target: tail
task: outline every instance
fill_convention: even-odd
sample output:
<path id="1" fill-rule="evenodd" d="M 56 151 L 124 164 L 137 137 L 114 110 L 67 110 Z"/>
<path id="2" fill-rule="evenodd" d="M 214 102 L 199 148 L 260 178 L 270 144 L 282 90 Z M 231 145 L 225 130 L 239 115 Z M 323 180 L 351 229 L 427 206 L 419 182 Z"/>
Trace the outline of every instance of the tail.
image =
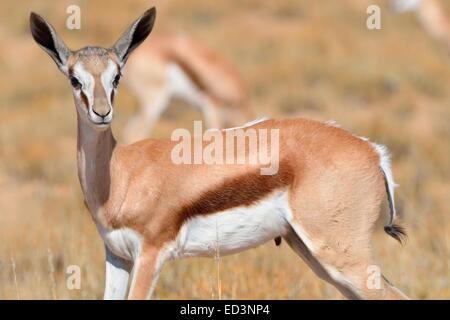
<path id="1" fill-rule="evenodd" d="M 394 192 L 395 182 L 394 182 L 391 170 L 390 163 L 389 155 L 386 147 L 378 144 L 373 144 L 375 149 L 380 156 L 380 169 L 383 174 L 388 202 L 389 206 L 390 216 L 388 224 L 384 226 L 384 231 L 389 235 L 398 241 L 402 244 L 406 241 L 407 235 L 404 227 L 399 224 L 395 222 L 397 218 L 397 214 L 395 209 Z"/>
<path id="2" fill-rule="evenodd" d="M 406 241 L 407 237 L 406 231 L 405 231 L 404 227 L 398 224 L 393 224 L 391 225 L 386 225 L 384 228 L 385 232 L 392 237 L 398 241 L 402 244 Z"/>
<path id="3" fill-rule="evenodd" d="M 390 186 L 388 178 L 387 179 L 386 174 L 382 167 L 380 172 L 383 172 L 384 181 L 384 185 L 386 188 L 386 193 L 388 198 L 389 208 L 389 223 L 384 226 L 384 231 L 393 238 L 402 244 L 406 241 L 407 237 L 406 232 L 404 227 L 399 224 L 394 222 L 397 217 L 397 213 L 395 210 L 394 199 L 394 195 L 393 191 L 395 186 Z"/>
<path id="4" fill-rule="evenodd" d="M 396 220 L 397 216 L 394 203 L 393 192 L 393 186 L 391 187 L 384 171 L 382 167 L 381 169 L 383 174 L 387 196 L 388 201 L 389 205 L 390 215 L 389 223 L 384 226 L 384 231 L 389 235 L 398 241 L 402 244 L 406 241 L 407 235 L 404 227 L 394 222 Z"/>

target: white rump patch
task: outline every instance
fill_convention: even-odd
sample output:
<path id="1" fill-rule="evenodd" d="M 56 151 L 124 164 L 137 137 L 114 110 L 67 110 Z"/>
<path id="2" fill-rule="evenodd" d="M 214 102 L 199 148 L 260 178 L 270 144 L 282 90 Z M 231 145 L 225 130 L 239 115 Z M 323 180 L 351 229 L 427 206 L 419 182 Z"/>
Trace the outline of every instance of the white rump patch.
<path id="1" fill-rule="evenodd" d="M 393 215 L 392 219 L 395 220 L 396 216 L 395 206 L 394 193 L 394 188 L 398 186 L 395 182 L 393 176 L 391 168 L 390 155 L 388 150 L 386 146 L 380 144 L 372 143 L 371 144 L 379 155 L 380 159 L 380 166 L 384 173 L 387 181 L 388 189 L 390 196 L 393 208 Z"/>

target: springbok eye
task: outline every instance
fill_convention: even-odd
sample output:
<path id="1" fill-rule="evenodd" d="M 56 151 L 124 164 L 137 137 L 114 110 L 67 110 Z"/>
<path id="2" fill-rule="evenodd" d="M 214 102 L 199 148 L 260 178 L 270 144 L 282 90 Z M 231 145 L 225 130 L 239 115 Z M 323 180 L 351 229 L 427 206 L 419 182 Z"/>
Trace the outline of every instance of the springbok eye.
<path id="1" fill-rule="evenodd" d="M 73 88 L 78 90 L 79 89 L 83 86 L 81 84 L 78 80 L 78 79 L 72 76 L 71 78 L 70 76 L 70 81 Z"/>
<path id="2" fill-rule="evenodd" d="M 120 78 L 120 74 L 117 74 L 114 79 L 113 82 L 114 89 L 115 88 L 117 88 L 119 84 Z"/>

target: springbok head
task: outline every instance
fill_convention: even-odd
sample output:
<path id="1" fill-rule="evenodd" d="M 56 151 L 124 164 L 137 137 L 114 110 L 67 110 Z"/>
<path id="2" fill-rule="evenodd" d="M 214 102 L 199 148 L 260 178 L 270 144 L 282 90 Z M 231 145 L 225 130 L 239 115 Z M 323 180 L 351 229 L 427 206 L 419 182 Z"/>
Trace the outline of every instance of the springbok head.
<path id="1" fill-rule="evenodd" d="M 109 127 L 113 117 L 113 107 L 114 97 L 119 84 L 122 70 L 131 52 L 135 49 L 145 40 L 152 30 L 156 14 L 155 7 L 148 10 L 129 27 L 111 48 L 88 46 L 76 51 L 71 51 L 65 44 L 50 24 L 43 18 L 32 11 L 30 18 L 30 27 L 33 38 L 50 56 L 62 72 L 69 80 L 73 90 L 73 94 L 77 111 L 81 119 L 97 130 L 104 130 Z"/>
<path id="2" fill-rule="evenodd" d="M 410 11 L 415 11 L 419 9 L 422 0 L 391 0 L 391 6 L 394 12 L 401 13 L 402 13 Z"/>

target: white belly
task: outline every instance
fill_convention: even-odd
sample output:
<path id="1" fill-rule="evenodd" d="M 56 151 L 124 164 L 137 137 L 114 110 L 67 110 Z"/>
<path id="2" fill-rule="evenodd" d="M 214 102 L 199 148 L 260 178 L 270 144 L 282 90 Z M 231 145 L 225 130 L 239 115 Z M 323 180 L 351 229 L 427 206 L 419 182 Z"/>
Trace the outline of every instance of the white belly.
<path id="1" fill-rule="evenodd" d="M 217 254 L 222 255 L 227 255 L 255 247 L 286 233 L 289 217 L 290 217 L 286 192 L 279 192 L 263 200 L 252 206 L 235 208 L 218 213 L 200 217 L 195 217 L 183 226 L 176 241 L 174 251 L 176 257 L 203 256 L 212 257 Z"/>

